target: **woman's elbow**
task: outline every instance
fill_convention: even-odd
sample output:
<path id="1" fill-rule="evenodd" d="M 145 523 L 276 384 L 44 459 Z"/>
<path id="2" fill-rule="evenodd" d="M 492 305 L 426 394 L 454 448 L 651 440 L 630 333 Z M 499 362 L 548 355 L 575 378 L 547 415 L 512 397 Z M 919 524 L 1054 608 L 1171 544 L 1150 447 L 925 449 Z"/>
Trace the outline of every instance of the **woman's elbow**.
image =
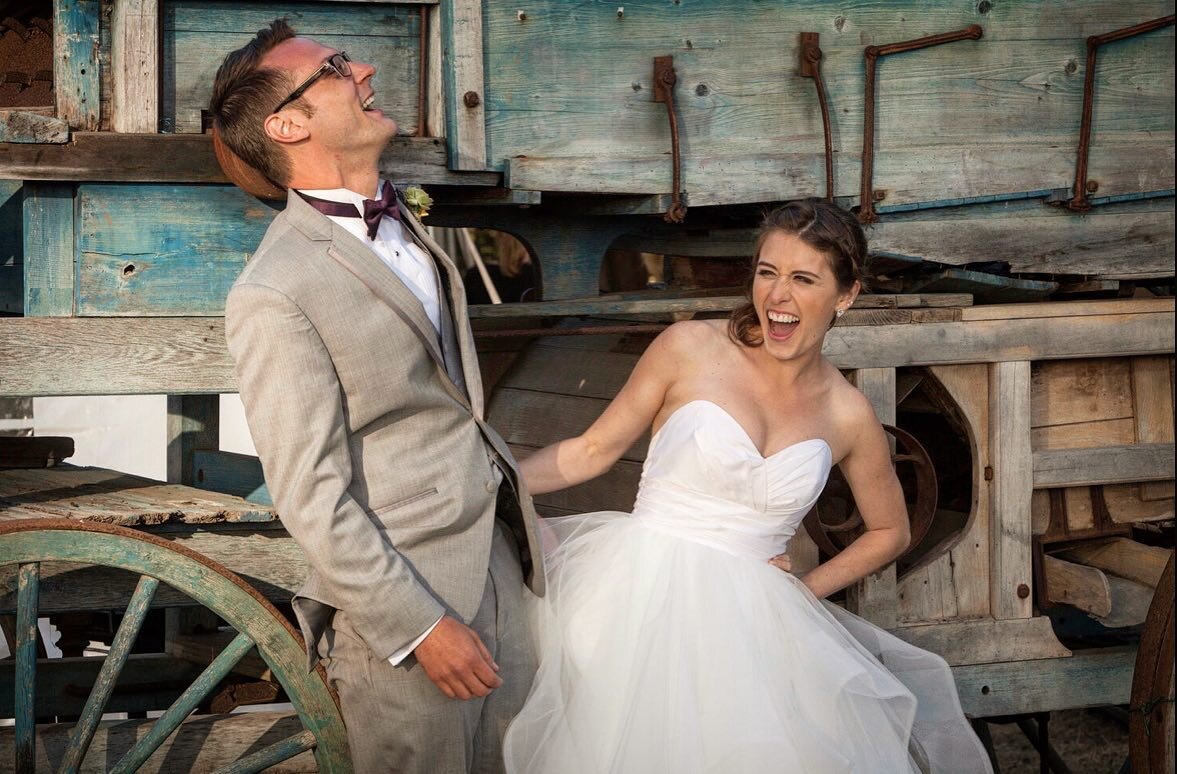
<path id="1" fill-rule="evenodd" d="M 893 559 L 896 559 L 909 549 L 911 545 L 911 532 L 909 523 L 906 517 L 893 529 L 893 539 L 892 543 Z"/>

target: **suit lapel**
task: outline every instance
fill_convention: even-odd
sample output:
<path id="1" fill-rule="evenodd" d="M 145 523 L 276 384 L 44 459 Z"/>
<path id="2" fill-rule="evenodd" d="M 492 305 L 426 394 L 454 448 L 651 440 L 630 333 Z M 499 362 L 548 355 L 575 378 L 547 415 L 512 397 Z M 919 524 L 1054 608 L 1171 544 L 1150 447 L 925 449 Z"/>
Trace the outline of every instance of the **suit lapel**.
<path id="1" fill-rule="evenodd" d="M 439 272 L 444 272 L 441 289 L 448 304 L 453 324 L 453 332 L 458 344 L 462 371 L 473 412 L 479 419 L 483 419 L 484 399 L 480 378 L 466 378 L 479 373 L 476 352 L 469 323 L 464 286 L 460 272 L 446 253 L 429 235 L 424 226 L 402 202 L 400 206 L 403 231 L 408 234 L 429 254 L 433 256 Z"/>

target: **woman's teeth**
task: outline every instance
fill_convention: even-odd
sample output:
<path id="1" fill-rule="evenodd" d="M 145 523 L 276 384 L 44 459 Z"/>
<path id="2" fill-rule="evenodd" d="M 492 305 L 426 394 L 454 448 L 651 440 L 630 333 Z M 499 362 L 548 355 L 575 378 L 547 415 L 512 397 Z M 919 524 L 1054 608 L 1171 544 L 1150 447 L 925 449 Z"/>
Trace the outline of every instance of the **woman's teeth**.
<path id="1" fill-rule="evenodd" d="M 799 317 L 790 314 L 770 311 L 766 313 L 768 318 L 771 322 L 789 324 L 799 322 Z"/>

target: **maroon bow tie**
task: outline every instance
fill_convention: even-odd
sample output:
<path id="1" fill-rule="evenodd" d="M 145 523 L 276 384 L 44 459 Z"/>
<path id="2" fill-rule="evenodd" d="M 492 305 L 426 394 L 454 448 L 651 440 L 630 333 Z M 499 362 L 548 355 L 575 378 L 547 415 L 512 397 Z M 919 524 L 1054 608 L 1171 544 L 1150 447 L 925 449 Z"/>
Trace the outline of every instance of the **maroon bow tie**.
<path id="1" fill-rule="evenodd" d="M 354 204 L 336 202 L 312 197 L 301 192 L 297 192 L 310 206 L 325 215 L 337 217 L 362 217 L 367 227 L 369 239 L 375 239 L 382 217 L 386 215 L 397 220 L 401 220 L 395 188 L 392 184 L 386 182 L 383 187 L 382 197 L 378 200 L 364 199 L 362 214 Z"/>

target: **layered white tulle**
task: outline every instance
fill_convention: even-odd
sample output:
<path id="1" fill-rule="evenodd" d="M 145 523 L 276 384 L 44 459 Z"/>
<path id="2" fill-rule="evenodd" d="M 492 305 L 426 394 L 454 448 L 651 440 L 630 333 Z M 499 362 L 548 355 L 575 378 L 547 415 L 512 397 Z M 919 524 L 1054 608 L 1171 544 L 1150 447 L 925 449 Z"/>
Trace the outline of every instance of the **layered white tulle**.
<path id="1" fill-rule="evenodd" d="M 831 455 L 823 440 L 803 441 L 764 459 L 739 425 L 716 404 L 695 400 L 676 411 L 652 440 L 634 513 L 594 513 L 551 520 L 548 594 L 533 609 L 540 668 L 527 703 L 508 731 L 505 744 L 507 771 L 549 774 L 657 772 L 830 772 L 989 771 L 988 758 L 963 717 L 948 666 L 937 656 L 920 650 L 833 605 L 817 601 L 800 581 L 765 562 L 781 551 L 824 486 Z"/>

